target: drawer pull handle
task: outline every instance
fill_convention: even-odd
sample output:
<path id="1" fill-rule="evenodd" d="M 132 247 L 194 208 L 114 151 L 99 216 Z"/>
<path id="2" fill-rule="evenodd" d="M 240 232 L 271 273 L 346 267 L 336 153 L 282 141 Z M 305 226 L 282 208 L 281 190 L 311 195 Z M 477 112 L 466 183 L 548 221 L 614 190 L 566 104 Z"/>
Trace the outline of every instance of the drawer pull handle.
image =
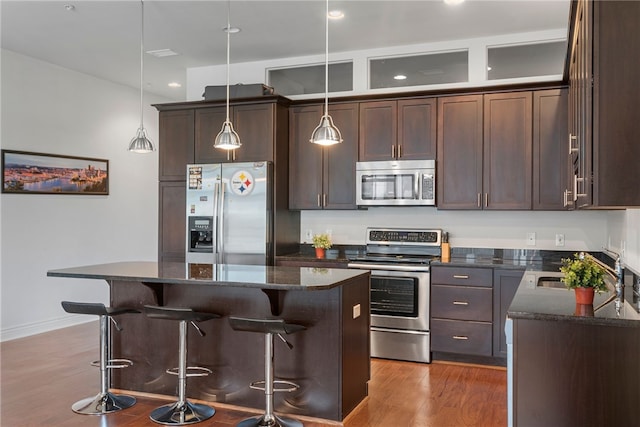
<path id="1" fill-rule="evenodd" d="M 461 336 L 456 335 L 452 336 L 453 339 L 458 340 L 468 340 L 468 337 L 466 336 Z"/>
<path id="2" fill-rule="evenodd" d="M 468 306 L 469 304 L 468 302 L 464 301 L 453 301 L 453 305 L 457 305 Z"/>
<path id="3" fill-rule="evenodd" d="M 467 279 L 470 277 L 467 275 L 453 275 L 453 278 L 458 279 Z"/>

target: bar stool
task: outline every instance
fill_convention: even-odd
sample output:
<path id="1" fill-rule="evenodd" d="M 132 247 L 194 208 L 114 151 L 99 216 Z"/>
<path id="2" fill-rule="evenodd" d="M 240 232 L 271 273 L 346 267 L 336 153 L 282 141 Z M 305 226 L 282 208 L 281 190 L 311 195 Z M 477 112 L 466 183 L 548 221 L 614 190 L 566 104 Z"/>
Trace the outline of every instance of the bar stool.
<path id="1" fill-rule="evenodd" d="M 131 407 L 136 403 L 136 399 L 130 395 L 114 394 L 109 391 L 110 383 L 109 370 L 129 367 L 134 363 L 127 359 L 110 359 L 110 335 L 107 321 L 111 320 L 118 331 L 122 330 L 113 317 L 127 313 L 140 313 L 138 310 L 126 307 L 118 308 L 105 307 L 103 303 L 86 303 L 62 301 L 62 307 L 68 313 L 76 314 L 97 315 L 100 319 L 100 359 L 91 363 L 100 368 L 100 379 L 101 387 L 100 392 L 95 397 L 91 397 L 78 401 L 72 405 L 72 410 L 77 413 L 88 415 L 98 415 L 107 414 Z"/>
<path id="2" fill-rule="evenodd" d="M 210 418 L 215 414 L 215 409 L 207 405 L 191 403 L 186 398 L 186 382 L 188 377 L 206 376 L 212 373 L 210 369 L 203 367 L 187 367 L 187 324 L 191 323 L 201 336 L 205 336 L 204 331 L 197 326 L 196 322 L 202 322 L 221 317 L 217 314 L 211 313 L 196 312 L 191 309 L 183 308 L 161 307 L 144 305 L 144 312 L 150 318 L 179 321 L 179 358 L 178 367 L 165 370 L 169 374 L 178 376 L 178 399 L 175 403 L 162 406 L 153 410 L 150 415 L 150 419 L 157 423 L 167 425 L 185 425 L 197 423 Z"/>
<path id="3" fill-rule="evenodd" d="M 257 381 L 250 384 L 251 389 L 264 390 L 265 398 L 265 413 L 261 416 L 246 419 L 237 424 L 238 427 L 302 427 L 303 425 L 300 421 L 276 416 L 273 411 L 273 392 L 292 392 L 300 387 L 291 381 L 274 380 L 274 333 L 292 350 L 293 346 L 283 336 L 307 329 L 302 325 L 286 323 L 283 319 L 257 319 L 230 317 L 229 321 L 231 328 L 237 331 L 255 332 L 265 334 L 265 357 L 264 361 L 265 377 L 264 381 Z"/>

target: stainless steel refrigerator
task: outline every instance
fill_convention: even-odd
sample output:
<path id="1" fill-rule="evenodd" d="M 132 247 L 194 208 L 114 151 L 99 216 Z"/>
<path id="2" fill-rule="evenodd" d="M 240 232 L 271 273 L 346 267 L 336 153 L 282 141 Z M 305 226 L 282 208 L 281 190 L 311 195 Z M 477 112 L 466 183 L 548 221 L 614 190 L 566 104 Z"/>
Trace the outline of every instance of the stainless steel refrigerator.
<path id="1" fill-rule="evenodd" d="M 186 263 L 221 264 L 241 264 L 268 265 L 273 263 L 274 252 L 273 235 L 274 231 L 273 196 L 273 168 L 271 162 L 249 162 L 251 163 L 187 164 L 186 225 Z"/>

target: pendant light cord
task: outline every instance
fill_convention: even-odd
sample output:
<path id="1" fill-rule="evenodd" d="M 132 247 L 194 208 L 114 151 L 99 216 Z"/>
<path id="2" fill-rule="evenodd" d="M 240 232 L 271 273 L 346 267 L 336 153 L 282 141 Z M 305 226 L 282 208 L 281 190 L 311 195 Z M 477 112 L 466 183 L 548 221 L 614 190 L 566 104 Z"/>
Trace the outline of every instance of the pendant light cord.
<path id="1" fill-rule="evenodd" d="M 229 111 L 229 100 L 230 94 L 229 87 L 230 81 L 229 83 L 230 57 L 230 33 L 231 29 L 230 22 L 230 0 L 228 0 L 227 15 L 227 25 L 226 29 L 227 35 L 227 55 L 226 60 L 227 64 L 226 77 L 226 122 L 230 122 Z"/>
<path id="2" fill-rule="evenodd" d="M 329 33 L 328 29 L 329 25 L 329 0 L 326 0 L 325 23 L 325 117 L 328 116 L 328 104 L 329 82 L 329 71 L 328 63 L 329 65 L 328 57 L 329 47 L 328 49 L 329 37 Z"/>
<path id="3" fill-rule="evenodd" d="M 140 44 L 140 128 L 143 129 L 143 85 L 144 63 L 143 59 L 144 51 L 144 2 L 145 1 L 141 0 L 141 21 Z"/>

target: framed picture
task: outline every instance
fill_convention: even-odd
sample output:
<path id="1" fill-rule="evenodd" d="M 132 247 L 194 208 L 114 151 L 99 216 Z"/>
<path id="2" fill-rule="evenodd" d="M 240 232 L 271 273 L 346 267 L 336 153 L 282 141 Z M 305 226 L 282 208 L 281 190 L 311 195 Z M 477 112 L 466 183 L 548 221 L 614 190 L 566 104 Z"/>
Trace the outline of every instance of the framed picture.
<path id="1" fill-rule="evenodd" d="M 41 194 L 109 195 L 109 181 L 108 160 L 91 158 L 8 150 L 2 150 L 2 172 L 3 180 L 2 193 Z"/>

